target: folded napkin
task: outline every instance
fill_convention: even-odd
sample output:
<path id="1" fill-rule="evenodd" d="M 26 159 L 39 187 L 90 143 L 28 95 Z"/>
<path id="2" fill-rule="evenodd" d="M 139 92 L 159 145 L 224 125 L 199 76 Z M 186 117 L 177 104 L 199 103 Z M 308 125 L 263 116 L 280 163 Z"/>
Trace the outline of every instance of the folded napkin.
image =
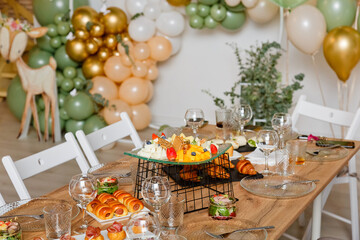
<path id="1" fill-rule="evenodd" d="M 257 148 L 256 150 L 251 153 L 245 156 L 252 164 L 265 164 L 265 156 L 263 152 L 262 152 Z M 268 160 L 268 165 L 270 166 L 274 166 L 276 163 L 275 156 L 275 152 L 272 152 L 269 157 Z"/>

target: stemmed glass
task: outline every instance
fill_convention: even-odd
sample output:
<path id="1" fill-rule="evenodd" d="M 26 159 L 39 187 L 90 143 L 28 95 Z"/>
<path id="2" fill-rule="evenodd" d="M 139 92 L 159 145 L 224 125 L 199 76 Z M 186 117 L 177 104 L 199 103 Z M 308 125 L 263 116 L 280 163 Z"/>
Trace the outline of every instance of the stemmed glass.
<path id="1" fill-rule="evenodd" d="M 260 130 L 257 135 L 256 142 L 257 147 L 264 153 L 265 157 L 265 167 L 262 173 L 264 175 L 271 175 L 268 164 L 268 160 L 270 153 L 274 151 L 277 148 L 279 140 L 278 134 L 273 130 Z"/>
<path id="2" fill-rule="evenodd" d="M 95 177 L 91 174 L 79 174 L 72 177 L 69 184 L 69 193 L 72 198 L 79 204 L 83 210 L 83 215 L 82 219 L 83 223 L 80 227 L 81 229 L 85 229 L 88 227 L 88 223 L 86 219 L 85 218 L 85 210 L 88 203 L 95 199 L 97 193 L 96 186 L 96 181 Z"/>
<path id="3" fill-rule="evenodd" d="M 191 127 L 196 138 L 198 136 L 197 131 L 197 129 L 203 125 L 204 121 L 204 114 L 202 110 L 198 108 L 192 108 L 187 110 L 184 117 L 187 125 Z"/>
<path id="4" fill-rule="evenodd" d="M 130 218 L 126 226 L 125 230 L 128 238 L 133 240 L 138 239 L 144 239 L 149 240 L 149 239 L 153 240 L 158 239 L 161 233 L 161 227 L 156 213 L 150 212 L 136 212 L 132 214 L 131 214 Z"/>
<path id="5" fill-rule="evenodd" d="M 241 104 L 235 106 L 233 112 L 233 117 L 238 123 L 239 121 L 240 129 L 240 135 L 244 135 L 244 128 L 247 123 L 251 120 L 253 114 L 252 111 L 251 106 L 248 104 L 241 103 Z"/>
<path id="6" fill-rule="evenodd" d="M 289 114 L 285 113 L 275 113 L 272 119 L 272 126 L 278 133 L 280 139 L 279 144 L 279 149 L 284 149 L 285 147 L 284 136 L 286 131 L 290 128 L 291 128 L 291 117 Z"/>
<path id="7" fill-rule="evenodd" d="M 155 211 L 158 215 L 160 211 L 160 207 L 164 204 L 169 201 L 171 194 L 171 189 L 170 184 L 167 178 L 158 176 L 155 176 L 147 178 L 143 181 L 142 187 L 142 191 L 141 191 L 143 198 L 145 202 L 153 207 Z"/>

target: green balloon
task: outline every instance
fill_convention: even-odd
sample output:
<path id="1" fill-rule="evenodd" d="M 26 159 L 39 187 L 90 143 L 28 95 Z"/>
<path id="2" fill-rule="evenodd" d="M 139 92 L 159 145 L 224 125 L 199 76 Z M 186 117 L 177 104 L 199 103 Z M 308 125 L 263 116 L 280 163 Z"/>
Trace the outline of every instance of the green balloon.
<path id="1" fill-rule="evenodd" d="M 210 14 L 210 7 L 208 5 L 202 4 L 198 4 L 198 12 L 197 14 L 202 17 L 204 17 L 204 18 Z"/>
<path id="2" fill-rule="evenodd" d="M 80 68 L 75 69 L 77 70 L 77 77 L 78 77 L 84 80 L 84 81 L 87 80 L 83 73 L 81 66 Z"/>
<path id="3" fill-rule="evenodd" d="M 61 42 L 64 44 L 66 44 L 67 40 L 66 36 L 61 36 Z"/>
<path id="4" fill-rule="evenodd" d="M 92 115 L 92 116 L 88 118 L 85 122 L 83 129 L 83 130 L 86 135 L 98 130 L 108 125 L 106 123 L 104 120 L 101 116 L 97 115 Z"/>
<path id="5" fill-rule="evenodd" d="M 45 108 L 45 103 L 43 98 L 40 94 L 37 99 L 37 110 L 39 111 L 43 111 Z"/>
<path id="6" fill-rule="evenodd" d="M 78 90 L 82 90 L 84 88 L 85 84 L 85 80 L 84 80 L 81 78 L 77 77 L 73 79 L 74 87 Z"/>
<path id="7" fill-rule="evenodd" d="M 214 20 L 211 16 L 207 16 L 205 19 L 205 26 L 210 29 L 213 29 L 217 27 L 218 23 L 218 22 Z"/>
<path id="8" fill-rule="evenodd" d="M 285 8 L 289 8 L 291 9 L 296 7 L 302 4 L 307 1 L 309 0 L 270 0 L 279 6 Z"/>
<path id="9" fill-rule="evenodd" d="M 83 130 L 83 126 L 84 128 L 85 121 L 77 121 L 72 119 L 68 119 L 70 120 L 67 120 L 65 124 L 65 128 L 66 132 L 72 132 L 74 134 L 79 130 Z"/>
<path id="10" fill-rule="evenodd" d="M 219 2 L 219 0 L 200 0 L 197 2 L 207 5 L 211 5 L 215 4 Z"/>
<path id="11" fill-rule="evenodd" d="M 66 92 L 70 92 L 74 87 L 74 83 L 73 83 L 72 79 L 66 78 L 64 78 L 61 84 L 61 89 Z"/>
<path id="12" fill-rule="evenodd" d="M 29 53 L 28 65 L 32 68 L 39 68 L 45 65 L 49 64 L 49 60 L 52 55 L 52 54 L 39 48 L 35 47 L 30 50 Z"/>
<path id="13" fill-rule="evenodd" d="M 197 14 L 198 8 L 198 4 L 196 3 L 191 3 L 187 5 L 185 11 L 186 9 L 186 13 L 188 16 L 192 16 Z"/>
<path id="14" fill-rule="evenodd" d="M 339 26 L 352 26 L 352 25 L 355 20 L 357 4 L 356 0 L 318 0 L 317 3 L 317 8 L 321 11 L 325 18 L 327 26 L 327 31 L 330 31 L 335 28 Z"/>
<path id="15" fill-rule="evenodd" d="M 69 8 L 69 0 L 34 0 L 32 1 L 33 11 L 35 16 L 39 23 L 43 26 L 47 25 L 51 23 L 54 23 L 54 16 L 58 14 L 58 13 L 62 13 L 64 14 L 68 12 Z M 74 5 L 73 9 L 75 9 L 80 6 L 88 5 L 90 1 L 86 0 L 75 0 L 73 5 Z"/>
<path id="16" fill-rule="evenodd" d="M 69 66 L 67 67 L 63 70 L 63 73 L 64 77 L 72 79 L 76 77 L 77 73 L 77 72 L 76 68 Z"/>
<path id="17" fill-rule="evenodd" d="M 9 109 L 12 114 L 19 120 L 21 120 L 25 105 L 26 96 L 26 92 L 23 89 L 21 82 L 20 77 L 17 75 L 11 82 L 7 90 L 7 96 L 6 101 Z"/>
<path id="18" fill-rule="evenodd" d="M 74 119 L 75 120 L 84 120 L 91 116 L 94 113 L 95 109 L 94 103 L 92 98 L 87 94 L 83 92 L 79 92 L 74 96 L 68 95 L 66 99 L 65 98 L 64 108 L 68 114 L 70 118 Z"/>
<path id="19" fill-rule="evenodd" d="M 54 23 L 56 24 L 60 24 L 58 23 L 62 22 L 64 15 L 63 13 L 59 13 L 55 15 L 54 18 Z"/>
<path id="20" fill-rule="evenodd" d="M 194 15 L 190 17 L 190 26 L 193 28 L 198 29 L 202 29 L 204 25 L 204 19 L 201 17 L 197 15 Z"/>
<path id="21" fill-rule="evenodd" d="M 55 49 L 59 48 L 62 44 L 60 36 L 56 36 L 56 37 L 51 38 L 50 43 L 51 47 Z"/>
<path id="22" fill-rule="evenodd" d="M 246 20 L 246 16 L 245 12 L 236 13 L 229 11 L 226 12 L 226 17 L 221 23 L 222 27 L 229 30 L 236 30 L 242 27 L 244 24 Z"/>
<path id="23" fill-rule="evenodd" d="M 47 35 L 51 37 L 56 37 L 58 34 L 57 30 L 57 26 L 54 24 L 49 24 L 46 26 L 48 30 L 47 33 Z"/>
<path id="24" fill-rule="evenodd" d="M 60 22 L 57 26 L 57 31 L 60 35 L 65 36 L 70 32 L 70 23 L 68 22 Z"/>
<path id="25" fill-rule="evenodd" d="M 40 130 L 43 134 L 45 130 L 45 113 L 44 111 L 40 111 L 38 114 L 39 120 Z M 48 129 L 49 135 L 52 135 L 52 121 L 51 114 L 49 111 L 48 122 Z M 61 130 L 63 130 L 65 126 L 65 122 L 64 120 L 60 118 L 60 126 Z M 34 126 L 34 121 L 33 124 Z"/>
<path id="26" fill-rule="evenodd" d="M 59 108 L 62 108 L 64 106 L 65 100 L 67 95 L 63 94 L 64 93 L 59 93 L 58 96 L 58 102 Z"/>
<path id="27" fill-rule="evenodd" d="M 60 118 L 64 120 L 69 120 L 70 118 L 67 113 L 65 109 L 64 108 L 60 108 L 59 111 Z"/>
<path id="28" fill-rule="evenodd" d="M 222 0 L 220 1 L 223 6 L 225 6 L 226 9 L 233 12 L 242 12 L 246 10 L 246 7 L 241 3 L 235 6 L 232 6 L 234 7 L 228 5 L 225 1 L 226 0 Z"/>
<path id="29" fill-rule="evenodd" d="M 46 34 L 42 37 L 37 39 L 37 46 L 42 50 L 43 50 L 53 53 L 55 52 L 55 49 L 51 46 L 50 41 L 51 41 L 51 37 L 50 37 Z"/>
<path id="30" fill-rule="evenodd" d="M 63 46 L 62 46 L 56 50 L 55 55 L 56 56 L 54 56 L 57 63 L 57 67 L 62 70 L 66 67 L 68 66 L 77 67 L 79 64 L 71 59 L 67 54 L 65 48 L 64 44 Z"/>
<path id="31" fill-rule="evenodd" d="M 56 71 L 56 78 L 57 86 L 60 87 L 62 82 L 64 78 L 63 74 L 59 71 Z"/>

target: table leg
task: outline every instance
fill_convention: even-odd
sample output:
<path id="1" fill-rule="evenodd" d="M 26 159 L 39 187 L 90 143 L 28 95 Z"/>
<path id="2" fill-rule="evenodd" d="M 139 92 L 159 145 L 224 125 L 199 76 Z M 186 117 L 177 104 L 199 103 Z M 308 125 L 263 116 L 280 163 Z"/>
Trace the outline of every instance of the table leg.
<path id="1" fill-rule="evenodd" d="M 313 203 L 312 223 L 312 240 L 317 240 L 319 237 L 320 239 L 321 231 L 321 219 L 322 207 L 321 203 L 322 193 L 320 193 L 315 199 Z"/>

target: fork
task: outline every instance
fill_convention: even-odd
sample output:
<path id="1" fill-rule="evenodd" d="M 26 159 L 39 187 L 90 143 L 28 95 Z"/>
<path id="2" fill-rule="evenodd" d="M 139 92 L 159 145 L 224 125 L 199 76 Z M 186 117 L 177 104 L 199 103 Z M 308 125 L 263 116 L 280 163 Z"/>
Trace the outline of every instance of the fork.
<path id="1" fill-rule="evenodd" d="M 286 182 L 281 184 L 275 185 L 268 185 L 269 187 L 277 189 L 281 188 L 285 185 L 290 184 L 294 184 L 301 183 L 299 184 L 308 183 L 317 182 L 321 181 L 316 179 L 314 180 L 304 180 L 294 181 Z"/>
<path id="2" fill-rule="evenodd" d="M 339 147 L 341 147 L 341 145 L 337 144 L 332 146 L 326 147 L 324 147 L 322 148 L 311 152 L 307 151 L 305 152 L 313 156 L 317 156 L 320 152 L 324 150 L 331 149 Z"/>
<path id="3" fill-rule="evenodd" d="M 226 238 L 230 235 L 237 232 L 242 232 L 258 230 L 268 229 L 272 229 L 276 227 L 273 226 L 265 226 L 261 227 L 257 227 L 251 228 L 240 229 L 233 231 L 217 235 L 209 232 L 205 230 L 205 233 L 214 238 L 222 239 Z"/>
<path id="4" fill-rule="evenodd" d="M 16 215 L 4 216 L 0 216 L 0 220 L 2 218 L 9 218 L 24 217 L 29 217 L 39 220 L 44 218 L 44 214 L 39 214 L 41 215 Z"/>

